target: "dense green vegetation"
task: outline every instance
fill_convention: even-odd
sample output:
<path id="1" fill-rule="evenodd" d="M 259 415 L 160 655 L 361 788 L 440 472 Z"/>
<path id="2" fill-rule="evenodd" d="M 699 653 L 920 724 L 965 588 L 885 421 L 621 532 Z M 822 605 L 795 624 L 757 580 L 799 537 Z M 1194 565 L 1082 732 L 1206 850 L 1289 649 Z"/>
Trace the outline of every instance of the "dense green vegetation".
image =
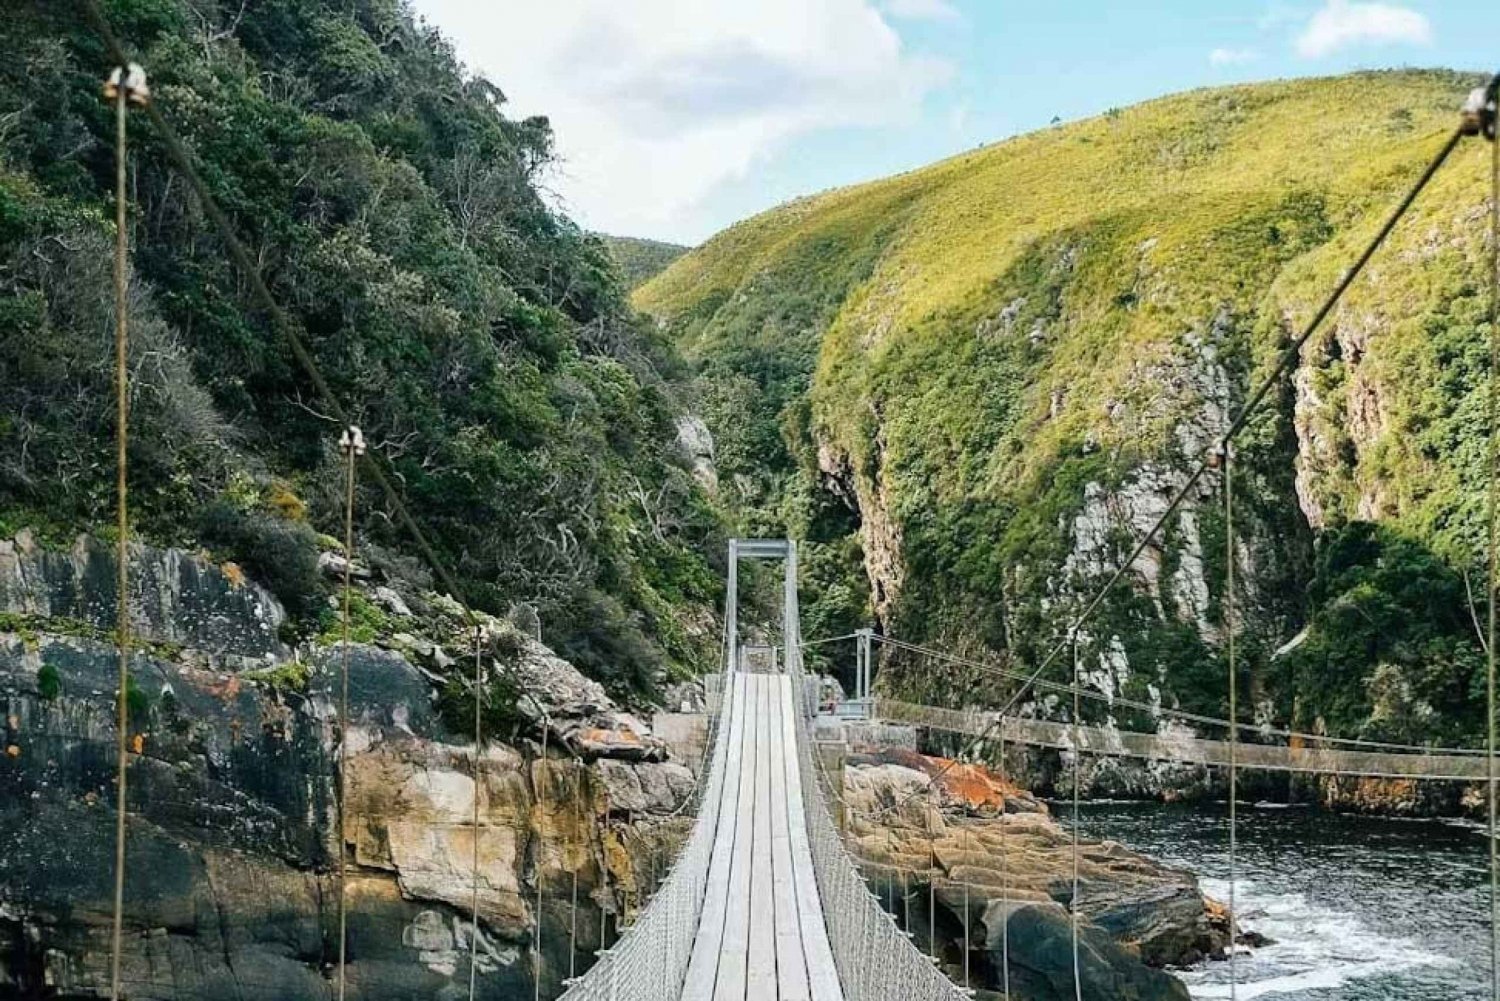
<path id="1" fill-rule="evenodd" d="M 195 151 L 203 175 L 311 347 L 335 394 L 356 417 L 473 602 L 499 614 L 518 601 L 538 608 L 549 643 L 618 690 L 647 691 L 665 668 L 696 666 L 716 583 L 705 554 L 719 551 L 717 517 L 677 456 L 672 378 L 680 367 L 673 350 L 633 316 L 606 248 L 545 205 L 534 185 L 553 155 L 547 120 L 507 118 L 501 89 L 463 72 L 446 41 L 415 22 L 401 0 L 275 0 L 247 5 L 199 0 L 108 0 L 104 10 L 150 74 L 157 105 Z M 204 545 L 270 584 L 312 634 L 323 597 L 315 566 L 319 531 L 341 533 L 337 429 L 265 316 L 141 115 L 133 120 L 129 221 L 133 255 L 133 498 L 139 531 L 160 542 Z M 113 479 L 109 388 L 113 155 L 110 111 L 98 97 L 107 62 L 74 5 L 21 0 L 0 22 L 0 153 L 0 529 L 32 528 L 55 542 L 109 523 Z M 382 572 L 428 581 L 380 496 L 366 483 L 360 497 L 360 549 Z"/>
<path id="2" fill-rule="evenodd" d="M 636 292 L 635 303 L 663 321 L 696 365 L 702 407 L 716 436 L 727 504 L 758 531 L 801 530 L 840 551 L 840 604 L 868 579 L 883 628 L 902 636 L 1034 665 L 1058 640 L 1061 625 L 1135 543 L 1262 374 L 1453 127 L 1471 78 L 1448 72 L 1389 72 L 1191 92 L 996 144 L 908 174 L 791 203 L 727 229 Z M 1483 539 L 1484 205 L 1486 150 L 1477 142 L 1463 148 L 1239 442 L 1236 532 L 1244 702 L 1260 718 L 1352 734 L 1417 736 L 1424 713 L 1441 720 L 1425 737 L 1474 735 L 1472 688 L 1478 649 L 1461 582 L 1474 574 Z M 1222 713 L 1226 548 L 1216 472 L 1125 584 L 1113 591 L 1083 642 L 1082 667 L 1116 692 Z M 951 696 L 955 679 L 915 660 L 893 663 L 885 683 L 931 700 Z M 958 686 L 968 702 L 991 702 L 1007 684 L 982 675 Z M 1277 654 L 1306 627 L 1306 640 Z"/>
<path id="3" fill-rule="evenodd" d="M 599 238 L 603 243 L 626 285 L 632 290 L 658 274 L 691 248 L 680 245 L 648 239 L 600 234 Z"/>

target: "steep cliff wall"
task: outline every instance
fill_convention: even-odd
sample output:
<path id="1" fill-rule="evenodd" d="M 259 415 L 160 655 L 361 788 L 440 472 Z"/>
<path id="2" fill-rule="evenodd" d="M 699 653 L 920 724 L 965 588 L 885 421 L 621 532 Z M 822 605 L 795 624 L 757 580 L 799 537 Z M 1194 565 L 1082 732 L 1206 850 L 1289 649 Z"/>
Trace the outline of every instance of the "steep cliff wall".
<path id="1" fill-rule="evenodd" d="M 504 623 L 486 619 L 482 666 L 491 678 L 514 674 L 538 699 L 477 756 L 473 742 L 444 719 L 471 719 L 451 685 L 473 668 L 473 652 L 450 601 L 372 586 L 361 594 L 394 607 L 379 633 L 349 647 L 351 715 L 347 805 L 338 836 L 336 701 L 345 648 L 325 641 L 288 648 L 277 637 L 284 614 L 273 596 L 238 572 L 184 552 L 139 547 L 131 563 L 137 645 L 132 670 L 124 974 L 131 998 L 227 997 L 293 999 L 329 997 L 337 949 L 336 871 L 341 857 L 347 866 L 350 997 L 467 996 L 470 944 L 477 933 L 480 997 L 530 997 L 538 975 L 547 994 L 617 932 L 665 871 L 687 821 L 671 815 L 693 791 L 693 774 L 590 680 Z M 0 995 L 24 997 L 107 997 L 114 838 L 114 565 L 110 550 L 84 538 L 68 551 L 47 551 L 24 535 L 0 546 L 0 695 L 5 711 L 4 755 L 0 755 Z M 477 889 L 479 926 L 469 920 Z"/>

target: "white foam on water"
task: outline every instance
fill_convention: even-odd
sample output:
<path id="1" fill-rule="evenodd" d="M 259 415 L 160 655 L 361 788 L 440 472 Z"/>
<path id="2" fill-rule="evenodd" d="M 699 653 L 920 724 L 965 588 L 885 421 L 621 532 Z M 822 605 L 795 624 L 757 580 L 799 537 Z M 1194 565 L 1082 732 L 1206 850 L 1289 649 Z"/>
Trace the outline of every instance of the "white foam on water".
<path id="1" fill-rule="evenodd" d="M 1429 966 L 1456 965 L 1455 959 L 1429 952 L 1409 940 L 1383 935 L 1367 927 L 1355 915 L 1310 902 L 1300 893 L 1273 894 L 1262 891 L 1253 881 L 1236 881 L 1236 898 L 1239 924 L 1269 937 L 1273 944 L 1251 951 L 1241 950 L 1236 958 L 1237 999 L 1250 999 L 1336 987 L 1348 981 Z M 1223 961 L 1203 964 L 1181 975 L 1194 999 L 1230 998 L 1229 964 Z M 1226 881 L 1203 879 L 1204 892 L 1219 900 L 1227 900 L 1229 887 Z"/>

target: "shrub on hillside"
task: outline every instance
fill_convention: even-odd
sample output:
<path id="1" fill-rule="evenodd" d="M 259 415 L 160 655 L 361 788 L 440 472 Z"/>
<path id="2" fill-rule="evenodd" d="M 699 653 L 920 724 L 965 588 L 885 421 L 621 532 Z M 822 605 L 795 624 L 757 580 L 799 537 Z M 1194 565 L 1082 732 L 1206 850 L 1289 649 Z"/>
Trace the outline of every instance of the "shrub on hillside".
<path id="1" fill-rule="evenodd" d="M 202 541 L 223 556 L 237 563 L 274 594 L 292 616 L 302 618 L 315 611 L 324 590 L 317 566 L 318 548 L 316 533 L 305 523 L 289 521 L 256 511 L 245 512 L 224 499 L 208 504 L 200 516 L 199 534 Z"/>

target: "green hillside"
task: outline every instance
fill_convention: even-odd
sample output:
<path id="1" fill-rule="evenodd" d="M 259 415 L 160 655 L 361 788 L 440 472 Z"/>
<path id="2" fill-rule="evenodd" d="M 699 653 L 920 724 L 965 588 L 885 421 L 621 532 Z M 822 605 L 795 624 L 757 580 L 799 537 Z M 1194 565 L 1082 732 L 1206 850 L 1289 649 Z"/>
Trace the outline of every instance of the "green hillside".
<path id="1" fill-rule="evenodd" d="M 792 202 L 727 229 L 637 291 L 635 304 L 663 321 L 698 368 L 698 402 L 716 438 L 720 480 L 746 531 L 789 530 L 813 541 L 808 604 L 821 625 L 845 627 L 874 612 L 891 633 L 1034 664 L 1062 622 L 1151 523 L 1268 364 L 1451 131 L 1473 76 L 1447 72 L 1391 72 L 1190 92 L 986 147 L 903 175 Z M 1374 736 L 1469 736 L 1478 718 L 1471 694 L 1479 659 L 1462 577 L 1480 565 L 1486 288 L 1482 252 L 1489 150 L 1478 140 L 1462 148 L 1242 442 L 1235 554 L 1243 578 L 1245 691 L 1260 717 Z M 1213 478 L 1086 635 L 1083 665 L 1101 688 L 1213 712 L 1223 711 L 1223 522 Z M 886 685 L 937 698 L 934 666 L 893 662 Z M 1007 683 L 969 678 L 972 701 L 994 700 Z M 1295 650 L 1272 656 L 1307 627 Z"/>
<path id="2" fill-rule="evenodd" d="M 624 694 L 649 691 L 667 670 L 696 670 L 714 652 L 718 521 L 677 453 L 674 351 L 634 317 L 603 245 L 547 206 L 534 183 L 554 157 L 547 119 L 510 117 L 499 88 L 464 71 L 444 37 L 417 22 L 402 0 L 279 0 L 220 8 L 179 0 L 116 0 L 99 5 L 150 72 L 155 104 L 195 152 L 203 174 L 346 409 L 355 415 L 470 601 L 494 613 L 532 605 L 550 645 Z M 131 181 L 133 434 L 131 495 L 137 532 L 150 542 L 208 549 L 271 586 L 296 617 L 294 632 L 316 634 L 326 613 L 326 587 L 315 561 L 342 525 L 338 428 L 264 313 L 142 113 L 132 117 Z M 0 48 L 17 56 L 0 64 L 0 539 L 29 528 L 56 546 L 113 523 L 113 408 L 110 386 L 114 159 L 110 111 L 98 95 L 108 61 L 75 5 L 23 0 L 0 17 Z M 359 498 L 359 553 L 382 576 L 430 580 L 412 541 L 368 480 Z"/>
<path id="3" fill-rule="evenodd" d="M 634 289 L 650 280 L 687 252 L 690 248 L 672 243 L 640 238 L 600 234 L 599 238 L 605 246 L 628 288 Z"/>

